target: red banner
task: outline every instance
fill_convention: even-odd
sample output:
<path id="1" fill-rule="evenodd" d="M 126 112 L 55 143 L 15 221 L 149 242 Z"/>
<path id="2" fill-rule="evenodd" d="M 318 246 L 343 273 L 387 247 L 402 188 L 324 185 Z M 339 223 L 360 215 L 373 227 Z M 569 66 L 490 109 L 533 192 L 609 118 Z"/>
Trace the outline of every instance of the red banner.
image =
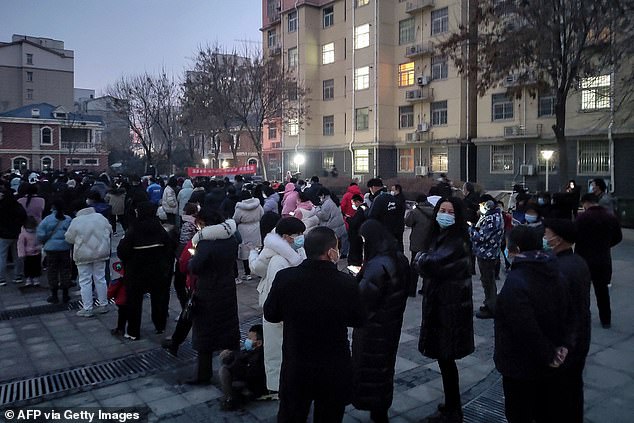
<path id="1" fill-rule="evenodd" d="M 187 173 L 189 177 L 208 176 L 219 176 L 238 175 L 236 174 L 245 175 L 255 175 L 257 171 L 257 165 L 247 165 L 243 166 L 224 168 L 197 168 L 187 167 Z"/>

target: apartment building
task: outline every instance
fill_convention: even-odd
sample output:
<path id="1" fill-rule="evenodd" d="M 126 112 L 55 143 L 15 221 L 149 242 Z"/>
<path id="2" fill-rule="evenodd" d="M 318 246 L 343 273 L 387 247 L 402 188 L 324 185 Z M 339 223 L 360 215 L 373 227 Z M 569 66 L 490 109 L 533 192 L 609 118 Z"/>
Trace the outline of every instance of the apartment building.
<path id="1" fill-rule="evenodd" d="M 307 97 L 310 119 L 304 126 L 294 122 L 272 123 L 263 133 L 265 154 L 270 176 L 300 170 L 303 176 L 319 174 L 335 165 L 342 176 L 366 179 L 375 175 L 384 177 L 447 174 L 453 180 L 475 180 L 488 189 L 508 189 L 515 183 L 524 183 L 532 190 L 545 190 L 546 163 L 540 151 L 553 150 L 554 154 L 547 164 L 551 191 L 567 181 L 559 181 L 557 175 L 557 148 L 552 127 L 554 120 L 554 98 L 551 92 L 541 92 L 534 98 L 526 91 L 519 100 L 508 94 L 518 83 L 516 75 L 510 75 L 486 95 L 477 98 L 451 61 L 437 53 L 433 46 L 467 20 L 468 0 L 263 0 L 262 19 L 264 53 L 277 58 L 295 71 L 298 79 L 310 92 Z M 598 75 L 580 82 L 578 89 L 569 99 L 567 125 L 569 168 L 576 181 L 584 185 L 592 178 L 601 177 L 613 184 L 618 195 L 634 197 L 634 188 L 623 183 L 634 176 L 626 162 L 634 156 L 634 121 L 624 115 L 615 116 L 612 132 L 608 137 L 611 101 L 610 92 L 618 92 L 615 75 Z M 294 160 L 301 154 L 305 160 Z"/>
<path id="2" fill-rule="evenodd" d="M 13 35 L 11 42 L 0 42 L 0 113 L 22 107 L 29 104 L 46 103 L 59 105 L 69 110 L 73 110 L 74 64 L 74 51 L 64 49 L 64 42 L 48 38 L 36 37 L 24 35 Z"/>

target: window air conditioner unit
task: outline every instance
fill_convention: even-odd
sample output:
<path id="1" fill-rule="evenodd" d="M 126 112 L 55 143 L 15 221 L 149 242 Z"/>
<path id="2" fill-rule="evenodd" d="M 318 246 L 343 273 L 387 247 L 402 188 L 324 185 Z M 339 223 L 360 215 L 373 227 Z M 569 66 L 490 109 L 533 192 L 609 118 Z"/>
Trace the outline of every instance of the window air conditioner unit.
<path id="1" fill-rule="evenodd" d="M 417 130 L 419 132 L 426 132 L 429 130 L 429 126 L 428 123 L 424 122 L 419 124 L 418 123 Z"/>
<path id="2" fill-rule="evenodd" d="M 533 176 L 535 172 L 534 165 L 528 164 L 524 164 L 520 166 L 520 175 L 523 176 Z"/>
<path id="3" fill-rule="evenodd" d="M 413 55 L 417 53 L 417 48 L 414 44 L 413 46 L 410 46 L 406 47 L 406 56 Z"/>
<path id="4" fill-rule="evenodd" d="M 417 77 L 417 85 L 421 86 L 425 86 L 429 84 L 430 80 L 428 76 L 424 75 L 421 75 Z"/>
<path id="5" fill-rule="evenodd" d="M 415 175 L 418 176 L 425 176 L 429 173 L 428 172 L 427 166 L 415 166 Z"/>

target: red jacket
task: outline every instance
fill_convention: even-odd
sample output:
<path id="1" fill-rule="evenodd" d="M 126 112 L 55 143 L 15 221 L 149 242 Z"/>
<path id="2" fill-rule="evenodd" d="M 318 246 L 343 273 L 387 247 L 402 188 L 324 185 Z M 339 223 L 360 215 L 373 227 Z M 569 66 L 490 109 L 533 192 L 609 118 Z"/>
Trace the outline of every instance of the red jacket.
<path id="1" fill-rule="evenodd" d="M 192 255 L 190 251 L 193 247 L 192 240 L 189 240 L 182 252 L 179 259 L 178 266 L 179 264 L 179 269 L 182 273 L 186 274 L 186 284 L 187 288 L 191 290 L 195 288 L 197 281 L 197 277 L 188 271 L 188 265 Z"/>
<path id="2" fill-rule="evenodd" d="M 348 187 L 347 192 L 343 195 L 340 206 L 341 210 L 344 215 L 344 220 L 346 224 L 346 230 L 348 227 L 347 218 L 352 217 L 356 214 L 356 210 L 352 209 L 352 197 L 357 194 L 363 196 L 358 185 L 352 185 Z"/>
<path id="3" fill-rule="evenodd" d="M 107 295 L 108 299 L 114 299 L 116 304 L 119 306 L 126 305 L 127 301 L 127 298 L 125 286 L 123 277 L 112 281 L 109 285 L 107 291 Z"/>

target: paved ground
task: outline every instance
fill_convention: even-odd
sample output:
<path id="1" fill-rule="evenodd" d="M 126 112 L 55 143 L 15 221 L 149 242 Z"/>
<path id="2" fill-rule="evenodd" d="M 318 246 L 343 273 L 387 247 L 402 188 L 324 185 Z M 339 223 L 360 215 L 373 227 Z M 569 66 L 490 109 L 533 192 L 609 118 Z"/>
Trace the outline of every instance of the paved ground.
<path id="1" fill-rule="evenodd" d="M 142 340 L 134 342 L 112 337 L 109 332 L 116 322 L 116 311 L 90 319 L 77 318 L 70 310 L 0 321 L 0 384 L 75 367 L 158 349 L 163 335 L 154 335 L 149 315 L 149 302 L 145 303 Z M 613 325 L 609 331 L 599 326 L 593 297 L 592 344 L 585 371 L 586 389 L 586 418 L 588 422 L 631 422 L 634 411 L 634 309 L 631 305 L 634 297 L 634 230 L 624 230 L 624 241 L 614 251 L 614 277 L 612 289 Z M 51 399 L 43 398 L 32 401 L 33 406 L 62 406 L 103 407 L 149 406 L 149 420 L 165 422 L 188 421 L 253 421 L 274 422 L 277 409 L 277 402 L 254 402 L 238 412 L 227 413 L 220 410 L 218 399 L 221 395 L 214 377 L 214 386 L 200 388 L 183 385 L 182 381 L 190 375 L 191 363 L 176 362 L 168 370 L 98 388 L 85 388 L 80 392 Z M 420 297 L 408 301 L 397 359 L 394 402 L 390 412 L 393 422 L 418 421 L 433 412 L 442 395 L 442 385 L 437 364 L 421 356 L 417 350 L 417 338 L 420 321 Z M 492 361 L 493 345 L 493 322 L 474 319 L 476 338 L 476 351 L 458 363 L 463 401 L 467 403 L 499 380 Z M 13 284 L 0 288 L 0 311 L 46 305 L 47 290 L 37 288 L 23 293 Z M 256 280 L 238 286 L 240 321 L 248 321 L 261 314 L 257 303 Z M 369 421 L 369 415 L 349 407 L 345 422 Z M 479 305 L 484 297 L 478 279 L 474 276 L 474 304 Z M 170 315 L 177 316 L 177 302 L 172 298 Z M 168 334 L 174 325 L 170 318 Z M 78 292 L 73 291 L 73 299 L 78 299 Z"/>

